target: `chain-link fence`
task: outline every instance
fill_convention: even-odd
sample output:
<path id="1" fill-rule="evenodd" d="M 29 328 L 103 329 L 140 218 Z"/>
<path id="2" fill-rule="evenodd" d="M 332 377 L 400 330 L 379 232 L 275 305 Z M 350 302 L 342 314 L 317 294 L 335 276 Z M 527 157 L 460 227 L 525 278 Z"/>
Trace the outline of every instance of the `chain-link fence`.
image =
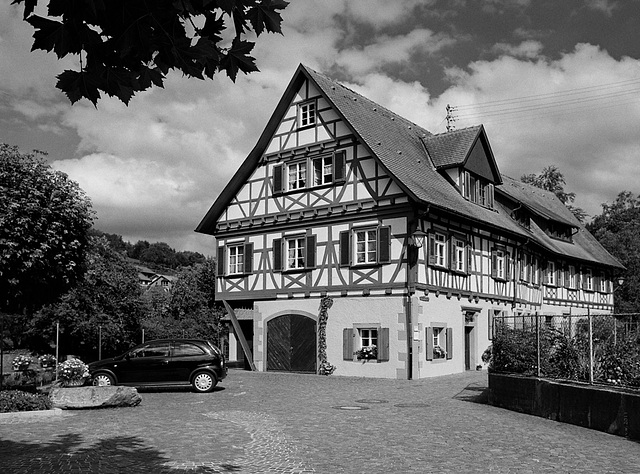
<path id="1" fill-rule="evenodd" d="M 640 313 L 614 314 L 597 314 L 589 312 L 587 314 L 573 315 L 569 314 L 553 315 L 538 313 L 531 314 L 494 316 L 492 323 L 493 341 L 484 358 L 490 360 L 490 369 L 496 372 L 513 373 L 535 376 L 640 388 Z"/>

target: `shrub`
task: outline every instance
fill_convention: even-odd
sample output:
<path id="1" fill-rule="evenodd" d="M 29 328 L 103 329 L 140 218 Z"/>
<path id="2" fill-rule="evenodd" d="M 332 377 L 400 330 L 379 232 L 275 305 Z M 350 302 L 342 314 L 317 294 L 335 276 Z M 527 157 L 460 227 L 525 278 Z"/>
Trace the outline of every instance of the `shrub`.
<path id="1" fill-rule="evenodd" d="M 46 410 L 51 409 L 52 405 L 51 401 L 47 395 L 29 393 L 18 390 L 7 390 L 3 391 L 0 391 L 0 413 L 19 412 L 25 411 Z"/>
<path id="2" fill-rule="evenodd" d="M 58 365 L 58 378 L 63 385 L 71 385 L 74 383 L 79 383 L 88 377 L 89 377 L 89 373 L 88 366 L 79 359 L 69 359 Z"/>

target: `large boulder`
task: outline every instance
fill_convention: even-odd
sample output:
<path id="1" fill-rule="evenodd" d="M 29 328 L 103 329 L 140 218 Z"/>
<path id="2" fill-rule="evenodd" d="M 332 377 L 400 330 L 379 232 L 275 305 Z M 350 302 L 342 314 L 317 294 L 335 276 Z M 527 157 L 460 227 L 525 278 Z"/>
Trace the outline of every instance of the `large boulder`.
<path id="1" fill-rule="evenodd" d="M 53 407 L 64 409 L 81 409 L 137 406 L 142 400 L 141 396 L 137 392 L 136 388 L 123 386 L 87 386 L 83 387 L 64 388 L 60 387 L 51 389 L 49 395 L 52 401 Z"/>

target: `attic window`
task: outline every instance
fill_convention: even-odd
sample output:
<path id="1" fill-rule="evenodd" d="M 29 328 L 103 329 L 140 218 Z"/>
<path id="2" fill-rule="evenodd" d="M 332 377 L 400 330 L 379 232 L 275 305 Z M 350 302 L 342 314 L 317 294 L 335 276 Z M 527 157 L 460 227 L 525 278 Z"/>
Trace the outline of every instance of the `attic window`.
<path id="1" fill-rule="evenodd" d="M 460 189 L 463 196 L 470 201 L 491 209 L 493 208 L 494 198 L 494 185 L 485 179 L 473 174 L 468 171 L 461 170 L 460 175 L 461 184 Z"/>
<path id="2" fill-rule="evenodd" d="M 316 124 L 316 104 L 315 100 L 311 101 L 305 102 L 298 105 L 298 119 L 299 127 L 307 127 L 312 126 Z"/>
<path id="3" fill-rule="evenodd" d="M 555 239 L 562 240 L 568 242 L 572 242 L 572 227 L 558 223 L 553 222 L 549 222 L 545 231 L 549 236 Z"/>

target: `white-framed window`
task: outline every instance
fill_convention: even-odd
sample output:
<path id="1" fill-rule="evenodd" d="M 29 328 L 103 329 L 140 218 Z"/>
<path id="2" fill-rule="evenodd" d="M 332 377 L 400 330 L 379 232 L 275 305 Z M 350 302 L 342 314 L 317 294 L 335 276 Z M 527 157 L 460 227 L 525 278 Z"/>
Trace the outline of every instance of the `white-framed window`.
<path id="1" fill-rule="evenodd" d="M 539 261 L 538 257 L 532 257 L 531 260 L 531 278 L 530 280 L 532 284 L 538 286 L 540 283 L 540 274 Z"/>
<path id="2" fill-rule="evenodd" d="M 600 272 L 599 283 L 599 291 L 602 293 L 607 293 L 608 291 L 608 282 L 606 277 L 606 273 L 603 271 Z"/>
<path id="3" fill-rule="evenodd" d="M 430 264 L 441 267 L 447 267 L 447 236 L 441 233 L 435 232 L 430 235 Z"/>
<path id="4" fill-rule="evenodd" d="M 299 104 L 298 111 L 299 127 L 305 127 L 313 125 L 316 123 L 316 104 L 315 100 Z"/>
<path id="5" fill-rule="evenodd" d="M 452 242 L 453 247 L 452 256 L 453 256 L 452 269 L 457 272 L 466 273 L 467 252 L 467 248 L 466 241 L 458 237 L 453 237 Z"/>
<path id="6" fill-rule="evenodd" d="M 523 281 L 529 282 L 530 280 L 530 262 L 531 258 L 528 254 L 524 253 L 523 252 L 522 257 L 520 271 L 520 279 Z"/>
<path id="7" fill-rule="evenodd" d="M 492 183 L 485 179 L 474 175 L 467 171 L 463 171 L 460 173 L 461 181 L 461 191 L 464 197 L 470 201 L 489 208 L 493 208 L 494 198 L 494 187 Z"/>
<path id="8" fill-rule="evenodd" d="M 433 358 L 438 359 L 446 357 L 446 350 L 442 346 L 442 340 L 444 339 L 446 343 L 446 339 L 444 336 L 444 328 L 438 327 L 433 327 Z"/>
<path id="9" fill-rule="evenodd" d="M 496 279 L 505 280 L 507 279 L 507 256 L 506 252 L 502 249 L 496 249 L 492 251 L 492 261 L 491 276 Z"/>
<path id="10" fill-rule="evenodd" d="M 350 327 L 343 329 L 343 360 L 356 361 L 376 360 L 381 363 L 389 360 L 389 328 L 382 327 L 378 324 L 372 323 L 357 323 Z"/>
<path id="11" fill-rule="evenodd" d="M 453 344 L 452 329 L 447 327 L 445 323 L 436 322 L 431 324 L 431 326 L 426 328 L 426 360 L 452 359 L 453 355 Z"/>
<path id="12" fill-rule="evenodd" d="M 287 190 L 293 190 L 302 189 L 306 187 L 306 167 L 307 163 L 303 161 L 303 162 L 292 163 L 287 166 Z"/>
<path id="13" fill-rule="evenodd" d="M 313 177 L 315 186 L 318 186 L 332 183 L 334 179 L 333 177 L 334 175 L 333 168 L 334 168 L 332 155 L 313 159 L 313 171 L 314 175 Z"/>
<path id="14" fill-rule="evenodd" d="M 235 274 L 240 274 L 244 272 L 244 248 L 245 248 L 244 244 L 235 244 L 228 246 L 228 274 L 232 275 Z"/>
<path id="15" fill-rule="evenodd" d="M 556 265 L 554 261 L 548 261 L 547 265 L 546 274 L 546 285 L 551 286 L 557 286 L 556 273 Z"/>
<path id="16" fill-rule="evenodd" d="M 568 283 L 567 287 L 570 289 L 576 289 L 577 287 L 577 283 L 575 266 L 569 264 L 568 269 L 568 277 L 567 279 Z"/>
<path id="17" fill-rule="evenodd" d="M 378 346 L 378 328 L 359 328 L 359 348 L 365 347 Z"/>
<path id="18" fill-rule="evenodd" d="M 286 270 L 301 269 L 305 268 L 305 245 L 306 237 L 302 236 L 300 237 L 290 238 L 286 240 L 286 250 L 287 254 L 286 265 Z"/>
<path id="19" fill-rule="evenodd" d="M 583 289 L 586 291 L 594 291 L 593 276 L 593 272 L 591 268 L 584 268 L 582 273 L 583 283 Z"/>
<path id="20" fill-rule="evenodd" d="M 371 229 L 358 229 L 354 230 L 354 246 L 355 264 L 357 265 L 377 263 L 377 249 L 378 243 L 377 232 L 377 228 Z"/>

